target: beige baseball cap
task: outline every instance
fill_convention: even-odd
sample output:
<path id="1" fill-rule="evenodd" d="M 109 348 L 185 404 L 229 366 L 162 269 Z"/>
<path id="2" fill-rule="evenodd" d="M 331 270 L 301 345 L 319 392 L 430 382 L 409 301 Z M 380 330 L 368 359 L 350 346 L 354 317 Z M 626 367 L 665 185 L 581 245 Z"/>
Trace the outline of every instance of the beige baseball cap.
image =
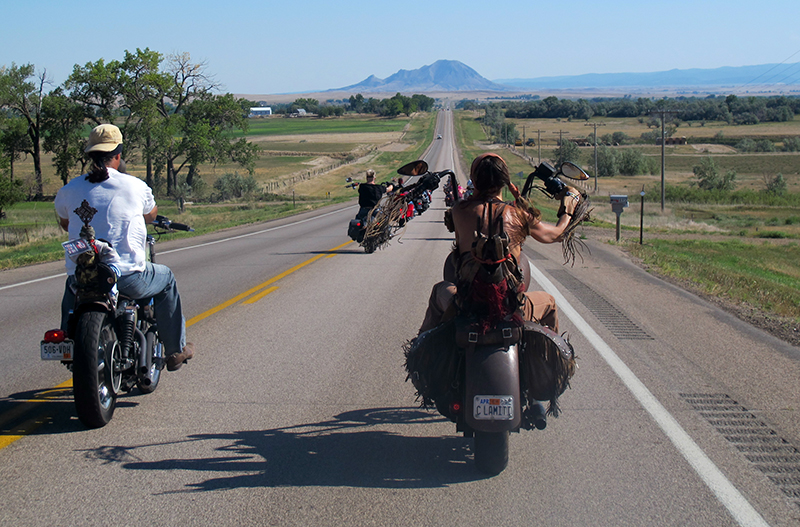
<path id="1" fill-rule="evenodd" d="M 84 153 L 95 152 L 111 152 L 116 149 L 119 145 L 123 143 L 123 138 L 120 129 L 116 126 L 112 124 L 101 124 L 93 129 L 90 134 Z"/>

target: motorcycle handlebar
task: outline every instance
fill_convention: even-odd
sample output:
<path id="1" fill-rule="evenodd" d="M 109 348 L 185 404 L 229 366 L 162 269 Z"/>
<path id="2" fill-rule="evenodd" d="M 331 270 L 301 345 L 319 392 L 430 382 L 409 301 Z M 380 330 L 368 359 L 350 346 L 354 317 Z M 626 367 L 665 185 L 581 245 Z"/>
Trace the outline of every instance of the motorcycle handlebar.
<path id="1" fill-rule="evenodd" d="M 171 222 L 170 227 L 171 229 L 189 232 L 193 231 L 193 229 L 187 225 L 179 223 Z"/>
<path id="2" fill-rule="evenodd" d="M 440 172 L 428 172 L 420 176 L 421 178 L 419 181 L 408 187 L 403 188 L 403 193 L 411 193 L 428 190 L 432 191 L 438 188 L 441 178 L 447 175 L 455 175 L 452 170 L 448 169 Z"/>
<path id="3" fill-rule="evenodd" d="M 153 226 L 158 229 L 162 229 L 166 231 L 180 231 L 193 232 L 193 229 L 187 225 L 179 223 L 173 222 L 164 216 L 157 215 L 155 220 L 152 223 Z"/>

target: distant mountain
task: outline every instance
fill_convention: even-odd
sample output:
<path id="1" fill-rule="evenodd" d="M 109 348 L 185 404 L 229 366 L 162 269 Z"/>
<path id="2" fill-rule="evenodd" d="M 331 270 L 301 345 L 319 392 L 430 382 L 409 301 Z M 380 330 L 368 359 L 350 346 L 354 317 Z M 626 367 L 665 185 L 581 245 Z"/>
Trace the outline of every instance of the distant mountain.
<path id="1" fill-rule="evenodd" d="M 494 82 L 521 89 L 582 89 L 605 88 L 674 88 L 733 87 L 751 85 L 755 88 L 766 84 L 772 87 L 783 85 L 800 85 L 800 63 L 794 64 L 770 64 L 736 67 L 723 67 L 712 69 L 675 69 L 667 71 L 644 73 L 625 73 L 587 74 L 572 76 L 539 77 L 530 79 L 499 79 Z"/>
<path id="2" fill-rule="evenodd" d="M 452 60 L 439 60 L 430 65 L 414 70 L 401 70 L 385 79 L 380 79 L 372 75 L 360 83 L 328 91 L 373 92 L 415 92 L 419 93 L 430 92 L 487 91 L 508 91 L 512 88 L 491 82 L 480 75 L 473 69 L 458 61 Z"/>

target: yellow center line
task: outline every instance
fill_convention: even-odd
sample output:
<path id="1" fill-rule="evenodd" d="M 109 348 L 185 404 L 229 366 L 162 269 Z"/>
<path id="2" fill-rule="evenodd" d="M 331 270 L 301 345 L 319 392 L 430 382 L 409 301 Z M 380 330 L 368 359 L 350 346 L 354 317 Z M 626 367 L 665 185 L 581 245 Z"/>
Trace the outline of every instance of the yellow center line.
<path id="1" fill-rule="evenodd" d="M 246 304 L 251 304 L 256 302 L 265 296 L 280 288 L 276 286 L 272 286 L 258 294 L 254 295 L 242 303 Z"/>
<path id="2" fill-rule="evenodd" d="M 20 400 L 18 406 L 6 412 L 0 416 L 0 427 L 5 426 L 5 423 L 9 423 L 42 404 L 46 401 L 55 399 L 62 395 L 61 391 L 72 386 L 72 380 L 71 378 L 50 389 L 41 392 L 31 399 Z M 35 417 L 28 420 L 14 429 L 15 434 L 3 433 L 9 431 L 4 430 L 0 431 L 0 449 L 4 448 L 19 439 L 30 434 L 41 425 L 44 421 L 42 417 Z"/>
<path id="3" fill-rule="evenodd" d="M 318 260 L 327 256 L 332 256 L 328 253 L 342 248 L 352 242 L 352 240 L 331 249 L 309 259 L 246 291 L 213 308 L 186 321 L 186 328 L 216 313 L 265 288 L 277 281 Z"/>

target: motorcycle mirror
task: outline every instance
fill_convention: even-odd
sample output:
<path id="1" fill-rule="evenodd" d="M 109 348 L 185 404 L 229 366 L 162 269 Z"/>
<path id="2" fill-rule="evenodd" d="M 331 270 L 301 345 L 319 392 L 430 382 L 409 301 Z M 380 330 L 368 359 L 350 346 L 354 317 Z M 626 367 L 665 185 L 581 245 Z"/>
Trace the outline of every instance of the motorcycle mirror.
<path id="1" fill-rule="evenodd" d="M 407 164 L 398 169 L 397 172 L 402 175 L 411 176 L 417 176 L 428 172 L 428 167 L 427 163 L 423 160 L 419 160 Z"/>
<path id="2" fill-rule="evenodd" d="M 574 180 L 587 180 L 591 177 L 583 170 L 578 166 L 572 162 L 566 161 L 560 166 L 559 171 L 559 175 L 563 175 L 568 178 Z"/>

